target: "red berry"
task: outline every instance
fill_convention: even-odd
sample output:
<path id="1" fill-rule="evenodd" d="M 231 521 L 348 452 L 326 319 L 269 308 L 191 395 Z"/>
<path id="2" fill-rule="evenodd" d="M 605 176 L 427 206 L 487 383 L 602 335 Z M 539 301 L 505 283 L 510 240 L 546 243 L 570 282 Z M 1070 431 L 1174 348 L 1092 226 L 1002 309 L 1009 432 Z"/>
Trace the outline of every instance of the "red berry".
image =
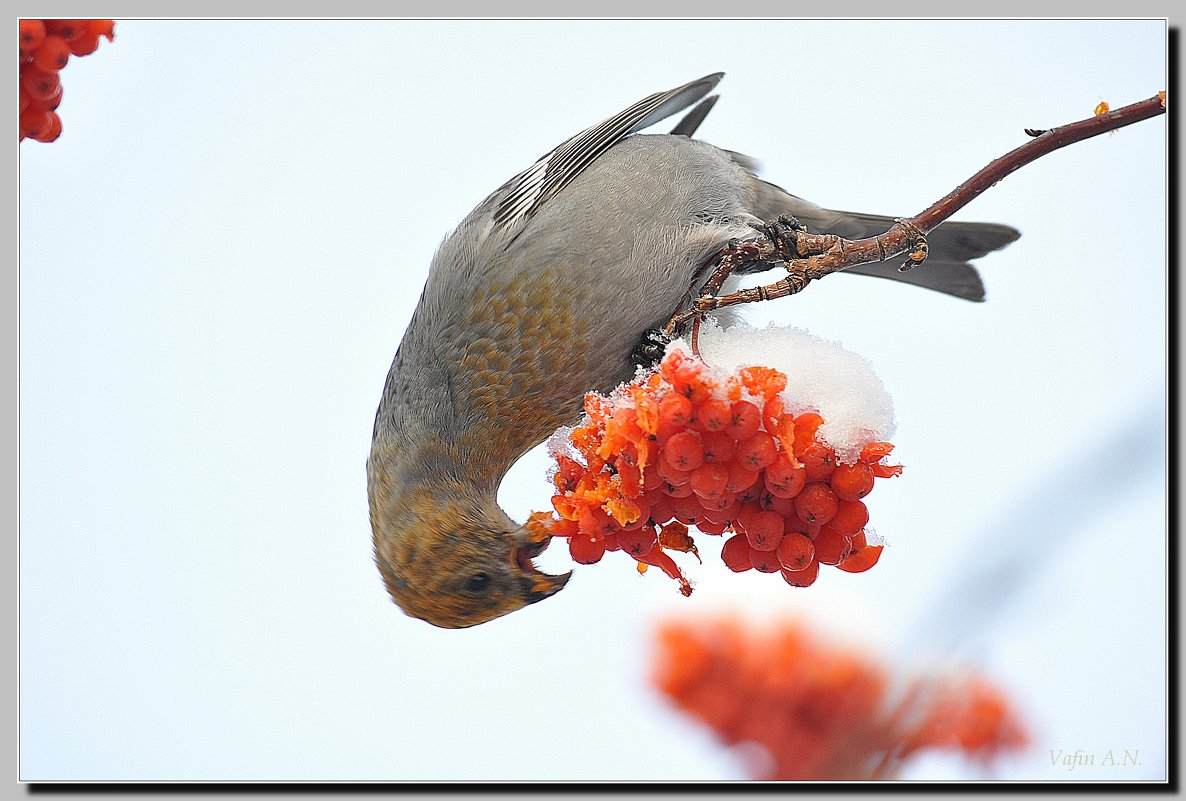
<path id="1" fill-rule="evenodd" d="M 864 530 L 857 535 L 853 537 L 846 558 L 837 566 L 841 569 L 851 573 L 865 572 L 877 563 L 884 547 L 883 545 L 869 546 L 865 540 Z"/>
<path id="2" fill-rule="evenodd" d="M 690 478 L 690 471 L 673 466 L 673 464 L 665 458 L 659 460 L 655 468 L 656 473 L 662 481 L 672 485 L 679 486 L 687 483 Z"/>
<path id="3" fill-rule="evenodd" d="M 782 567 L 787 570 L 797 571 L 805 568 L 814 560 L 815 548 L 813 542 L 804 535 L 796 533 L 785 534 L 776 550 L 776 554 Z"/>
<path id="4" fill-rule="evenodd" d="M 650 465 L 643 471 L 642 482 L 643 490 L 647 492 L 657 489 L 663 485 L 663 477 L 660 473 L 657 465 Z M 658 464 L 660 465 L 664 464 L 662 460 Z"/>
<path id="5" fill-rule="evenodd" d="M 729 569 L 735 572 L 742 572 L 752 569 L 753 565 L 750 556 L 751 550 L 745 535 L 738 534 L 725 541 L 721 553 L 722 560 Z"/>
<path id="6" fill-rule="evenodd" d="M 702 432 L 722 432 L 727 426 L 731 417 L 730 407 L 727 401 L 711 398 L 702 402 L 696 411 L 695 420 L 695 427 Z"/>
<path id="7" fill-rule="evenodd" d="M 70 57 L 70 51 L 69 46 L 65 39 L 58 35 L 48 34 L 42 44 L 33 55 L 33 65 L 44 71 L 59 71 L 67 65 Z"/>
<path id="8" fill-rule="evenodd" d="M 830 522 L 829 525 L 848 535 L 854 534 L 863 528 L 869 521 L 868 509 L 862 501 L 855 501 L 839 500 L 837 506 L 837 512 Z"/>
<path id="9" fill-rule="evenodd" d="M 619 530 L 619 527 L 614 519 L 602 509 L 584 506 L 578 510 L 577 522 L 581 533 L 591 537 L 601 537 Z"/>
<path id="10" fill-rule="evenodd" d="M 62 130 L 62 126 L 60 118 L 55 112 L 49 111 L 48 113 L 51 123 L 49 130 L 39 137 L 33 137 L 38 141 L 46 143 L 55 141 L 60 135 Z"/>
<path id="11" fill-rule="evenodd" d="M 650 513 L 650 519 L 655 523 L 660 525 L 667 522 L 673 518 L 674 514 L 670 497 L 660 493 L 661 497 L 651 502 L 649 513 Z"/>
<path id="12" fill-rule="evenodd" d="M 736 460 L 749 470 L 761 470 L 774 462 L 778 454 L 774 439 L 767 433 L 759 431 L 758 433 L 739 444 L 734 456 Z"/>
<path id="13" fill-rule="evenodd" d="M 794 507 L 793 500 L 784 498 L 767 491 L 759 499 L 759 504 L 763 510 L 772 511 L 785 518 L 794 515 Z"/>
<path id="14" fill-rule="evenodd" d="M 571 558 L 576 562 L 582 564 L 593 564 L 601 560 L 606 550 L 605 538 L 599 537 L 591 537 L 579 533 L 568 539 Z"/>
<path id="15" fill-rule="evenodd" d="M 728 468 L 729 474 L 726 483 L 726 490 L 733 492 L 740 492 L 754 486 L 759 476 L 759 472 L 748 468 L 735 460 L 729 463 Z"/>
<path id="16" fill-rule="evenodd" d="M 677 520 L 688 525 L 695 525 L 699 519 L 703 516 L 704 512 L 699 500 L 692 492 L 686 497 L 673 497 L 671 503 L 672 509 Z"/>
<path id="17" fill-rule="evenodd" d="M 56 72 L 48 72 L 29 66 L 21 70 L 20 83 L 32 100 L 48 100 L 61 88 L 60 77 Z"/>
<path id="18" fill-rule="evenodd" d="M 39 19 L 20 19 L 19 24 L 19 56 L 23 59 L 31 56 L 44 41 L 46 34 L 45 23 Z"/>
<path id="19" fill-rule="evenodd" d="M 114 37 L 114 20 L 99 20 L 93 19 L 86 21 L 88 32 L 97 36 L 105 36 L 109 41 L 113 41 Z"/>
<path id="20" fill-rule="evenodd" d="M 40 139 L 49 133 L 53 125 L 51 116 L 52 112 L 30 107 L 19 115 L 19 125 L 20 133 L 30 138 Z"/>
<path id="21" fill-rule="evenodd" d="M 719 522 L 713 521 L 708 518 L 706 512 L 706 516 L 701 518 L 696 525 L 701 532 L 712 535 L 723 535 L 729 528 L 728 522 Z"/>
<path id="22" fill-rule="evenodd" d="M 830 482 L 833 491 L 840 500 L 855 501 L 867 495 L 873 488 L 875 479 L 871 468 L 864 463 L 858 462 L 851 465 L 843 464 L 837 465 L 832 474 Z"/>
<path id="23" fill-rule="evenodd" d="M 653 526 L 644 526 L 638 529 L 619 532 L 616 539 L 621 550 L 634 557 L 646 556 L 652 549 L 657 541 L 657 533 Z"/>
<path id="24" fill-rule="evenodd" d="M 725 488 L 728 477 L 728 470 L 721 464 L 705 463 L 691 472 L 690 477 L 690 483 L 694 492 L 703 498 L 711 499 L 719 497 L 725 492 Z"/>
<path id="25" fill-rule="evenodd" d="M 830 525 L 825 525 L 820 530 L 814 541 L 816 559 L 822 564 L 837 565 L 843 561 L 850 545 L 849 538 Z"/>
<path id="26" fill-rule="evenodd" d="M 29 104 L 29 97 L 23 86 L 19 88 L 19 107 L 18 114 L 26 110 Z"/>
<path id="27" fill-rule="evenodd" d="M 68 42 L 89 33 L 87 21 L 83 20 L 55 20 L 45 20 L 46 29 L 48 33 L 57 35 Z"/>
<path id="28" fill-rule="evenodd" d="M 814 583 L 818 576 L 819 568 L 819 562 L 813 560 L 801 570 L 791 571 L 785 569 L 781 571 L 782 576 L 786 582 L 792 586 L 799 587 L 807 587 Z"/>
<path id="29" fill-rule="evenodd" d="M 679 426 L 686 426 L 691 418 L 692 414 L 692 403 L 688 398 L 677 393 L 667 393 L 659 403 L 659 413 L 660 421 Z"/>
<path id="30" fill-rule="evenodd" d="M 836 466 L 836 455 L 831 449 L 822 443 L 816 442 L 806 448 L 799 457 L 806 471 L 807 481 L 827 481 Z"/>
<path id="31" fill-rule="evenodd" d="M 730 418 L 725 430 L 728 435 L 735 440 L 740 441 L 750 438 L 759 430 L 761 423 L 761 413 L 757 406 L 747 401 L 740 400 L 733 403 L 730 407 Z"/>
<path id="32" fill-rule="evenodd" d="M 751 548 L 750 553 L 751 562 L 755 570 L 766 573 L 772 573 L 781 570 L 781 566 L 773 551 L 769 551 L 759 550 Z"/>
<path id="33" fill-rule="evenodd" d="M 728 524 L 735 521 L 742 505 L 734 493 L 727 492 L 712 500 L 701 498 L 700 502 L 704 512 L 704 517 L 715 522 Z"/>
<path id="34" fill-rule="evenodd" d="M 704 455 L 698 434 L 692 431 L 684 431 L 675 434 L 668 440 L 663 450 L 664 456 L 673 467 L 682 470 L 692 470 L 698 467 L 703 463 Z"/>
<path id="35" fill-rule="evenodd" d="M 775 512 L 763 511 L 751 516 L 745 527 L 745 532 L 750 546 L 756 550 L 763 551 L 772 551 L 777 548 L 783 537 L 784 526 L 783 519 Z"/>
<path id="36" fill-rule="evenodd" d="M 671 499 L 686 498 L 694 494 L 689 482 L 685 482 L 678 484 L 673 484 L 667 481 L 661 491 Z"/>
<path id="37" fill-rule="evenodd" d="M 794 499 L 795 510 L 800 519 L 805 522 L 823 525 L 832 520 L 838 510 L 838 504 L 836 496 L 824 483 L 813 483 L 806 486 Z"/>
<path id="38" fill-rule="evenodd" d="M 807 472 L 802 466 L 793 466 L 785 453 L 779 455 L 775 462 L 766 468 L 765 477 L 767 487 L 772 494 L 782 498 L 792 498 L 799 494 L 807 482 Z"/>
<path id="39" fill-rule="evenodd" d="M 69 41 L 69 48 L 72 55 L 77 56 L 83 56 L 91 54 L 98 48 L 99 42 L 99 36 L 88 33 Z"/>
<path id="40" fill-rule="evenodd" d="M 701 441 L 705 462 L 720 463 L 725 463 L 729 461 L 735 449 L 735 443 L 727 434 L 720 432 L 711 432 L 702 434 Z"/>

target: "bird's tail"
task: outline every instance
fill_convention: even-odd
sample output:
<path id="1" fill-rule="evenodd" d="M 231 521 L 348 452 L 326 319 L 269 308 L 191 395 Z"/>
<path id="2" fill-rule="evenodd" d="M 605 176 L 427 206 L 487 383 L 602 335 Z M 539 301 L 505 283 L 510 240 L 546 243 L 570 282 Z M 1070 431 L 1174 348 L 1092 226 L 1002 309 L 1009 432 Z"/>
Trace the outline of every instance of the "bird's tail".
<path id="1" fill-rule="evenodd" d="M 972 301 L 984 301 L 985 290 L 977 269 L 969 262 L 1005 247 L 1019 238 L 1020 232 L 1011 227 L 999 224 L 949 221 L 941 224 L 927 235 L 928 255 L 925 261 L 915 269 L 904 272 L 898 270 L 905 258 L 899 256 L 892 260 L 851 267 L 843 272 L 886 278 L 927 288 Z M 829 210 L 792 195 L 779 187 L 755 177 L 753 183 L 755 197 L 750 211 L 768 222 L 783 214 L 790 214 L 805 224 L 812 233 L 837 235 L 849 239 L 864 238 L 887 232 L 895 220 L 887 216 Z M 751 167 L 746 159 L 741 166 Z"/>

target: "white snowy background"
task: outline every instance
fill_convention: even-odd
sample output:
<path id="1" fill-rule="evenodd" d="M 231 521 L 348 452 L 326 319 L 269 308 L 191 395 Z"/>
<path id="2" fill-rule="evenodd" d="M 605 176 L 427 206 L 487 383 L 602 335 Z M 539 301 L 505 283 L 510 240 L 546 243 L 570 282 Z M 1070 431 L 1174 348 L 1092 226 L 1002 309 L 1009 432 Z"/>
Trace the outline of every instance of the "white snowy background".
<path id="1" fill-rule="evenodd" d="M 970 663 L 1009 689 L 1033 730 L 1033 748 L 984 772 L 950 756 L 916 761 L 909 777 L 1145 780 L 1165 777 L 1166 673 L 1166 120 L 1160 117 L 1052 154 L 1014 174 L 956 216 L 1018 226 L 1021 241 L 980 262 L 990 298 L 981 306 L 876 279 L 835 276 L 792 298 L 748 311 L 749 320 L 790 322 L 869 358 L 894 400 L 902 478 L 880 483 L 870 502 L 874 527 L 892 543 L 875 569 L 857 576 L 826 569 L 815 587 L 794 591 L 772 576 L 729 573 L 714 557 L 689 568 L 698 590 L 687 600 L 657 570 L 641 578 L 623 556 L 578 571 L 559 596 L 477 629 L 444 632 L 405 616 L 388 600 L 372 562 L 363 466 L 380 389 L 441 237 L 488 193 L 564 138 L 650 93 L 722 69 L 721 100 L 699 133 L 707 141 L 760 158 L 767 178 L 825 206 L 912 215 L 1039 129 L 1087 117 L 1101 99 L 1118 108 L 1166 88 L 1164 25 L 1159 21 L 887 21 L 118 21 L 115 42 L 65 68 L 62 139 L 20 144 L 20 774 L 23 779 L 583 779 L 742 779 L 742 762 L 649 688 L 652 624 L 668 614 L 704 617 L 735 609 L 761 620 L 791 614 L 901 670 Z M 510 473 L 499 496 L 512 517 L 548 507 L 545 456 L 533 452 Z M 1139 766 L 1052 766 L 1052 751 L 1139 751 Z M 571 567 L 562 546 L 539 560 L 553 571 Z"/>

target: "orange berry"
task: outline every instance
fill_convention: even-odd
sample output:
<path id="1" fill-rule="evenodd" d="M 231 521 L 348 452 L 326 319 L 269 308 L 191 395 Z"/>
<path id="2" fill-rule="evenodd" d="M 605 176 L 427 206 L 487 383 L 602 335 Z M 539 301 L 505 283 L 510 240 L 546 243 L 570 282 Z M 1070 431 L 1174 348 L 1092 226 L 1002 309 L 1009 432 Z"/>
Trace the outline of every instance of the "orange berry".
<path id="1" fill-rule="evenodd" d="M 762 511 L 751 516 L 745 527 L 746 536 L 751 547 L 756 550 L 763 551 L 774 551 L 779 545 L 783 537 L 784 524 L 782 517 L 776 513 L 768 511 Z"/>
<path id="2" fill-rule="evenodd" d="M 690 483 L 694 492 L 700 497 L 708 499 L 718 498 L 724 493 L 728 477 L 728 471 L 722 464 L 706 463 L 690 472 Z"/>
<path id="3" fill-rule="evenodd" d="M 701 442 L 704 453 L 704 459 L 706 463 L 716 463 L 723 464 L 729 461 L 735 451 L 735 443 L 729 435 L 721 432 L 702 433 Z"/>
<path id="4" fill-rule="evenodd" d="M 814 539 L 815 555 L 819 563 L 830 565 L 839 565 L 844 559 L 845 555 L 849 549 L 849 538 L 830 525 L 824 525 Z"/>
<path id="5" fill-rule="evenodd" d="M 799 587 L 807 587 L 814 583 L 819 574 L 819 562 L 812 559 L 803 569 L 794 571 L 784 569 L 780 571 L 782 576 L 786 582 L 792 586 Z"/>
<path id="6" fill-rule="evenodd" d="M 740 492 L 748 489 L 754 486 L 757 481 L 759 474 L 758 470 L 752 470 L 735 460 L 728 463 L 728 478 L 726 482 L 726 490 L 730 492 Z"/>
<path id="7" fill-rule="evenodd" d="M 763 510 L 772 511 L 784 518 L 795 516 L 793 499 L 783 498 L 773 493 L 766 491 L 759 499 L 759 504 Z"/>
<path id="8" fill-rule="evenodd" d="M 859 534 L 859 542 L 856 536 L 847 557 L 837 566 L 842 570 L 852 573 L 865 572 L 877 563 L 884 547 L 883 545 L 869 546 L 864 540 L 864 531 Z"/>
<path id="9" fill-rule="evenodd" d="M 759 430 L 762 420 L 761 411 L 752 403 L 742 400 L 738 400 L 730 405 L 730 417 L 725 429 L 726 433 L 733 439 L 737 441 L 743 441 L 753 436 Z"/>
<path id="10" fill-rule="evenodd" d="M 813 542 L 802 534 L 794 533 L 784 535 L 776 550 L 776 554 L 782 567 L 787 570 L 796 571 L 805 569 L 814 560 L 815 548 Z"/>
<path id="11" fill-rule="evenodd" d="M 774 440 L 768 433 L 760 431 L 738 445 L 733 458 L 749 470 L 762 470 L 775 461 L 778 454 Z"/>
<path id="12" fill-rule="evenodd" d="M 824 444 L 816 442 L 810 445 L 799 454 L 799 458 L 805 469 L 807 480 L 812 481 L 827 481 L 838 463 L 835 453 Z"/>
<path id="13" fill-rule="evenodd" d="M 672 467 L 682 470 L 692 470 L 700 466 L 704 460 L 704 455 L 698 434 L 692 431 L 685 431 L 672 435 L 663 449 L 664 456 Z"/>
<path id="14" fill-rule="evenodd" d="M 69 46 L 65 39 L 55 34 L 48 34 L 42 44 L 33 55 L 32 63 L 37 68 L 48 72 L 59 71 L 67 65 L 70 57 L 70 51 Z"/>
<path id="15" fill-rule="evenodd" d="M 677 393 L 668 393 L 659 401 L 658 410 L 660 420 L 677 426 L 686 426 L 691 419 L 693 407 L 691 401 L 686 397 Z"/>
<path id="16" fill-rule="evenodd" d="M 851 501 L 840 499 L 837 504 L 837 512 L 829 523 L 830 526 L 835 528 L 845 535 L 851 535 L 861 530 L 869 522 L 869 515 L 866 505 L 861 501 Z"/>
<path id="17" fill-rule="evenodd" d="M 44 41 L 46 34 L 45 23 L 39 19 L 20 19 L 19 24 L 19 55 L 21 59 L 29 58 Z"/>
<path id="18" fill-rule="evenodd" d="M 725 401 L 713 398 L 709 398 L 699 405 L 695 414 L 694 427 L 703 433 L 712 432 L 722 432 L 727 426 L 731 418 L 730 405 Z"/>
<path id="19" fill-rule="evenodd" d="M 867 495 L 872 491 L 874 484 L 874 477 L 872 469 L 866 464 L 859 462 L 851 465 L 843 464 L 837 465 L 833 471 L 831 477 L 830 484 L 833 491 L 839 499 L 851 501 L 859 500 Z"/>
<path id="20" fill-rule="evenodd" d="M 795 510 L 800 519 L 805 522 L 823 525 L 832 520 L 838 510 L 838 501 L 832 490 L 822 483 L 813 483 L 806 486 L 794 499 Z"/>
<path id="21" fill-rule="evenodd" d="M 771 494 L 787 499 L 792 498 L 799 494 L 807 482 L 808 474 L 803 466 L 793 466 L 784 452 L 771 465 L 766 468 L 765 477 L 766 485 Z"/>
<path id="22" fill-rule="evenodd" d="M 721 559 L 729 569 L 735 572 L 742 572 L 752 569 L 753 565 L 750 556 L 751 549 L 745 535 L 738 534 L 725 541 L 721 553 Z"/>

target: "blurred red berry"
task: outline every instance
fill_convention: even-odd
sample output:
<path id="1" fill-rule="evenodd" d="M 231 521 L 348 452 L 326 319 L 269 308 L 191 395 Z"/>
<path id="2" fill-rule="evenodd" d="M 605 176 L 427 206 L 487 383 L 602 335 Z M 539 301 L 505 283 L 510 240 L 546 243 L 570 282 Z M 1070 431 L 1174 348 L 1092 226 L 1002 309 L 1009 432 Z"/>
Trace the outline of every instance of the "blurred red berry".
<path id="1" fill-rule="evenodd" d="M 68 63 L 70 56 L 70 50 L 69 45 L 64 38 L 55 34 L 47 34 L 44 43 L 34 52 L 32 62 L 35 67 L 48 72 L 63 69 Z"/>

